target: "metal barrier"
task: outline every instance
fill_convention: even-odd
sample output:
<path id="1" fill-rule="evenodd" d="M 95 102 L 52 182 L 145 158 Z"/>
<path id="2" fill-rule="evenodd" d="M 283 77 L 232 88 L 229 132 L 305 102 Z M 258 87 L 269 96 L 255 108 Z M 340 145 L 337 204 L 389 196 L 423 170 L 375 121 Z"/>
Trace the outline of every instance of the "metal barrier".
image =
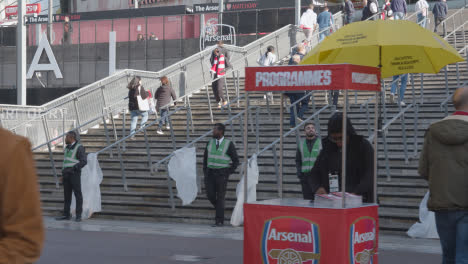
<path id="1" fill-rule="evenodd" d="M 446 117 L 447 115 L 448 117 L 448 105 L 453 96 L 453 94 L 450 94 L 445 100 L 444 99 L 440 105 L 441 111 L 444 111 Z M 458 88 L 459 88 L 463 87 L 468 86 L 468 81 L 465 81 L 464 83 L 458 86 Z"/>
<path id="2" fill-rule="evenodd" d="M 275 172 L 277 182 L 278 190 L 278 194 L 281 198 L 282 190 L 282 183 L 280 177 L 278 156 L 276 150 L 276 144 L 280 143 L 281 137 L 265 147 L 261 150 L 256 152 L 255 154 L 257 157 L 268 150 L 271 149 L 273 156 Z M 303 120 L 302 122 L 281 136 L 284 138 L 295 132 L 297 145 L 300 141 L 300 135 L 299 137 L 300 132 L 298 131 L 302 126 L 308 122 L 313 119 L 317 119 L 319 124 L 319 115 L 324 111 L 330 107 L 330 105 L 326 105 L 317 111 L 312 115 Z M 251 158 L 247 161 L 250 162 Z"/>

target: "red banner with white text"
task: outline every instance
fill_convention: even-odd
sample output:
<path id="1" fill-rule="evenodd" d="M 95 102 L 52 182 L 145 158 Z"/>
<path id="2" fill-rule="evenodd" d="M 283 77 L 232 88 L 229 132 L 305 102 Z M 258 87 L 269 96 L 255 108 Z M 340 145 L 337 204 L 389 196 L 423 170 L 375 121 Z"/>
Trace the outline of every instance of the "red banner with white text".
<path id="1" fill-rule="evenodd" d="M 35 3 L 37 4 L 27 4 L 26 7 L 26 14 L 39 14 L 41 11 L 41 4 L 39 3 Z M 5 9 L 5 14 L 7 17 L 12 16 L 16 16 L 18 12 L 18 6 L 7 6 Z"/>
<path id="2" fill-rule="evenodd" d="M 262 67 L 247 67 L 245 71 L 246 85 L 246 91 L 276 91 L 331 90 L 351 90 L 380 91 L 380 69 L 373 67 L 363 66 L 348 64 L 334 64 L 332 65 L 305 65 Z"/>

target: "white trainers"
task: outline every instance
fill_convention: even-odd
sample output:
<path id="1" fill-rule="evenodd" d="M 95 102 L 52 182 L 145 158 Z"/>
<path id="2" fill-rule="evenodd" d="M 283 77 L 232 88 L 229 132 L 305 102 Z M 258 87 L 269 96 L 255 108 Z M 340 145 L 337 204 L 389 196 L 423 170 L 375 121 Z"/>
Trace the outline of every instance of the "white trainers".
<path id="1" fill-rule="evenodd" d="M 218 102 L 218 108 L 221 108 L 222 106 L 222 102 L 220 102 L 222 101 Z"/>
<path id="2" fill-rule="evenodd" d="M 170 129 L 170 125 L 168 124 L 166 124 L 166 129 L 169 130 Z"/>
<path id="3" fill-rule="evenodd" d="M 162 135 L 164 134 L 162 130 L 159 128 L 158 127 L 157 134 Z"/>
<path id="4" fill-rule="evenodd" d="M 401 101 L 400 104 L 400 106 L 404 107 L 405 105 L 406 107 L 406 103 L 403 101 Z"/>

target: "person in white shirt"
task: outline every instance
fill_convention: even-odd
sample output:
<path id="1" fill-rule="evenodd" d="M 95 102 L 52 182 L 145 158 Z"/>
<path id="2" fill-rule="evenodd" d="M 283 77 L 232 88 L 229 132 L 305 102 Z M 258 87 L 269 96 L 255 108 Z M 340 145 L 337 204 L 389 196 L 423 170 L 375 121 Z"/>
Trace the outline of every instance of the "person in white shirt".
<path id="1" fill-rule="evenodd" d="M 426 0 L 420 0 L 416 3 L 415 8 L 415 12 L 417 12 L 417 21 L 420 26 L 424 28 L 426 28 L 427 21 L 427 17 L 429 6 Z"/>
<path id="2" fill-rule="evenodd" d="M 317 14 L 313 11 L 314 7 L 314 5 L 313 4 L 309 4 L 309 10 L 308 8 L 306 12 L 304 12 L 300 19 L 300 26 L 303 30 L 303 32 L 307 41 L 310 41 L 313 33 L 316 30 L 317 26 Z"/>
<path id="3" fill-rule="evenodd" d="M 275 49 L 273 46 L 268 46 L 267 49 L 266 53 L 261 56 L 257 61 L 257 63 L 261 66 L 273 66 L 273 65 L 277 60 L 277 58 L 275 54 L 274 55 Z M 267 99 L 267 94 L 270 98 L 271 103 L 273 103 L 273 94 L 272 92 L 268 92 L 264 97 L 264 99 Z"/>

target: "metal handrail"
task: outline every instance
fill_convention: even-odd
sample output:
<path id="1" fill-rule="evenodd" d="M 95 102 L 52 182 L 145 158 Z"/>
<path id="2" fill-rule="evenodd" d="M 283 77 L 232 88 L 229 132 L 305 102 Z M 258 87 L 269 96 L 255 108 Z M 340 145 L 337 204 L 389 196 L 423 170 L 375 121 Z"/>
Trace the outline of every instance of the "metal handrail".
<path id="1" fill-rule="evenodd" d="M 453 95 L 453 93 L 452 93 L 442 101 L 440 105 L 441 111 L 444 110 L 445 110 L 445 114 L 447 117 L 448 113 L 448 104 L 451 99 L 452 99 Z M 461 85 L 456 88 L 460 88 L 463 87 L 468 86 L 468 80 Z"/>
<path id="2" fill-rule="evenodd" d="M 326 105 L 317 111 L 312 115 L 303 120 L 303 121 L 285 133 L 284 133 L 282 137 L 284 138 L 295 132 L 305 124 L 312 119 L 319 116 L 320 114 L 328 108 L 330 107 L 330 105 Z M 280 138 L 278 138 L 270 144 L 265 147 L 261 150 L 255 153 L 257 157 L 272 147 L 280 142 Z M 250 160 L 253 158 L 250 158 L 249 161 L 250 163 Z"/>
<path id="3" fill-rule="evenodd" d="M 41 106 L 41 108 L 47 111 L 60 105 L 62 106 L 68 104 L 69 110 L 77 115 L 83 110 L 77 108 L 77 103 L 80 98 L 94 92 L 100 88 L 117 84 L 119 82 L 123 85 L 132 75 L 139 75 L 145 78 L 157 79 L 161 76 L 166 75 L 176 76 L 180 74 L 187 76 L 185 67 L 196 67 L 197 63 L 202 63 L 201 68 L 203 79 L 199 79 L 199 86 L 191 87 L 190 91 L 185 90 L 185 94 L 192 94 L 199 91 L 209 85 L 213 80 L 205 75 L 209 72 L 205 69 L 204 61 L 211 52 L 212 48 L 193 55 L 158 72 L 153 72 L 129 70 L 124 70 L 82 88 L 72 93 Z M 235 71 L 239 74 L 241 69 L 248 65 L 248 59 L 252 52 L 256 52 L 262 48 L 266 42 L 276 41 L 279 56 L 289 54 L 289 46 L 286 52 L 280 49 L 277 38 L 292 30 L 292 26 L 288 25 L 241 48 L 232 48 L 237 52 L 242 51 L 241 55 L 232 61 L 233 68 L 227 72 L 229 74 Z M 88 116 L 95 120 L 96 115 L 85 112 L 86 117 L 81 119 L 76 115 L 78 126 L 82 123 L 88 123 Z M 102 108 L 107 103 L 112 103 L 114 99 L 104 98 L 104 102 L 92 101 L 101 105 Z M 11 127 L 11 121 L 7 122 L 3 122 L 7 127 Z M 118 94 L 110 93 L 110 97 L 114 97 Z M 177 80 L 182 84 L 182 78 Z M 90 96 L 84 100 L 96 97 Z M 210 111 L 212 116 L 211 103 L 210 105 Z M 18 106 L 15 106 L 16 109 L 22 109 Z M 125 91 L 119 91 L 120 94 Z M 154 85 L 155 81 L 150 84 Z M 185 86 L 187 81 L 185 78 Z M 22 118 L 23 120 L 29 118 Z M 91 126 L 94 124 L 88 124 Z"/>

